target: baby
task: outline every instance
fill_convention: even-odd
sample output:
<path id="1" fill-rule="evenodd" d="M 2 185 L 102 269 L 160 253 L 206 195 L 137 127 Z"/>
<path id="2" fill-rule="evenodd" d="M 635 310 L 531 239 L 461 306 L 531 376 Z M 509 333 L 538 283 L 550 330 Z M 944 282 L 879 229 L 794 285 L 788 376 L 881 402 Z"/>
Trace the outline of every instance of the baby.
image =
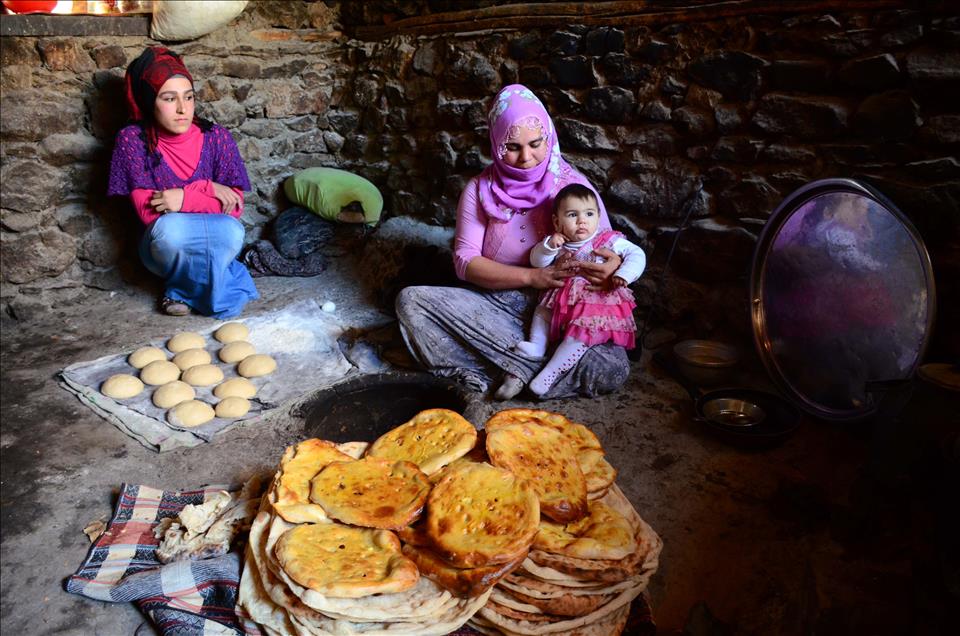
<path id="1" fill-rule="evenodd" d="M 645 268 L 646 258 L 641 248 L 628 241 L 618 232 L 610 230 L 598 232 L 599 212 L 596 197 L 592 190 L 581 184 L 571 184 L 561 189 L 555 197 L 553 222 L 556 231 L 531 249 L 530 260 L 533 267 L 550 266 L 562 252 L 579 261 L 602 261 L 593 250 L 609 247 L 623 259 L 612 278 L 612 288 L 608 290 L 594 289 L 584 277 L 576 275 L 567 279 L 562 287 L 545 291 L 534 314 L 528 340 L 517 343 L 516 349 L 528 357 L 539 358 L 545 355 L 548 343 L 560 341 L 551 358 L 529 384 L 530 391 L 539 396 L 548 391 L 561 374 L 573 368 L 591 346 L 611 342 L 629 349 L 635 347 L 634 297 L 627 286 L 639 278 Z M 495 397 L 509 400 L 522 389 L 522 381 L 509 374 Z"/>

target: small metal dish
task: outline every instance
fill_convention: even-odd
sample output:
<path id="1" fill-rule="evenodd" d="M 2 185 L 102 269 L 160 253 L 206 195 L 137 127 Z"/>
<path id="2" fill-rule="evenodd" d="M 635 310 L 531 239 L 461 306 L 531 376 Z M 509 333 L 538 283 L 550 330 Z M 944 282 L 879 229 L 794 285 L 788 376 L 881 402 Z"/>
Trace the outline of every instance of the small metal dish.
<path id="1" fill-rule="evenodd" d="M 718 398 L 703 403 L 703 416 L 715 424 L 725 426 L 742 428 L 754 426 L 762 422 L 766 415 L 762 408 L 755 404 L 744 400 L 732 398 Z"/>
<path id="2" fill-rule="evenodd" d="M 785 441 L 801 424 L 801 412 L 792 404 L 773 394 L 748 388 L 721 388 L 703 392 L 681 373 L 675 358 L 656 351 L 653 356 L 654 362 L 665 370 L 687 390 L 694 402 L 694 419 L 712 433 L 731 444 L 744 448 L 760 448 L 771 447 Z M 720 418 L 708 416 L 721 411 L 726 411 Z"/>
<path id="3" fill-rule="evenodd" d="M 728 380 L 739 361 L 739 355 L 737 349 L 730 345 L 716 341 L 706 340 L 685 340 L 676 344 L 673 349 L 680 371 L 692 381 L 699 385 L 714 385 Z"/>

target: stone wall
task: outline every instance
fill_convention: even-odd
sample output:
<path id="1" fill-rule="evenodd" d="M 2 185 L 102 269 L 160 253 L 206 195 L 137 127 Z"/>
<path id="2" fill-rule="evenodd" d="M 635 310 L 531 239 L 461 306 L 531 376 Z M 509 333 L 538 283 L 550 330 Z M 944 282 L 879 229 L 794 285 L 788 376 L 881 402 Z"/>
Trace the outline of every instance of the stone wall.
<path id="1" fill-rule="evenodd" d="M 637 290 L 647 303 L 652 299 L 658 270 L 689 200 L 693 215 L 671 263 L 664 319 L 693 318 L 700 334 L 743 322 L 744 278 L 761 225 L 785 195 L 813 178 L 850 177 L 866 179 L 895 201 L 919 228 L 941 273 L 957 273 L 956 237 L 960 208 L 960 18 L 933 12 L 898 10 L 748 16 L 634 27 L 571 26 L 427 36 L 395 35 L 386 40 L 363 42 L 344 34 L 401 6 L 389 19 L 449 8 L 440 2 L 377 2 L 253 2 L 236 23 L 196 41 L 175 45 L 198 80 L 201 111 L 234 132 L 254 184 L 243 217 L 252 241 L 286 205 L 279 190 L 284 178 L 302 167 L 326 164 L 356 171 L 378 184 L 386 198 L 385 216 L 407 216 L 437 225 L 453 225 L 458 194 L 467 180 L 489 162 L 485 115 L 488 98 L 503 84 L 520 81 L 539 94 L 554 116 L 564 154 L 596 184 L 619 224 L 652 252 L 653 267 Z M 139 278 L 134 243 L 139 227 L 123 203 L 103 200 L 112 136 L 123 123 L 121 80 L 125 65 L 151 40 L 145 37 L 31 38 L 2 37 L 2 298 L 8 311 L 82 295 L 87 288 L 118 290 Z M 958 291 L 941 275 L 941 298 L 956 298 Z"/>

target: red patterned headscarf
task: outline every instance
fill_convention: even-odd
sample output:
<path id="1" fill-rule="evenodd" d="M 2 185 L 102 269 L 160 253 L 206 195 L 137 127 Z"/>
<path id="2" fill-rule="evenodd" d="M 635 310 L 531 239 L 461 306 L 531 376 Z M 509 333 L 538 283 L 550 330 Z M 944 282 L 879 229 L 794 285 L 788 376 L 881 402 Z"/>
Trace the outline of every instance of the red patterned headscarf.
<path id="1" fill-rule="evenodd" d="M 143 53 L 131 62 L 127 69 L 125 78 L 126 92 L 126 99 L 131 121 L 142 124 L 147 135 L 148 145 L 151 150 L 156 147 L 156 132 L 153 122 L 154 105 L 159 90 L 168 79 L 176 75 L 184 76 L 193 84 L 193 78 L 177 54 L 163 47 L 148 47 Z"/>
<path id="2" fill-rule="evenodd" d="M 172 76 L 179 75 L 186 77 L 193 84 L 193 78 L 177 54 L 163 47 L 149 47 L 141 55 L 131 62 L 126 71 L 126 98 L 131 120 L 137 122 L 152 119 L 155 99 L 162 85 Z"/>

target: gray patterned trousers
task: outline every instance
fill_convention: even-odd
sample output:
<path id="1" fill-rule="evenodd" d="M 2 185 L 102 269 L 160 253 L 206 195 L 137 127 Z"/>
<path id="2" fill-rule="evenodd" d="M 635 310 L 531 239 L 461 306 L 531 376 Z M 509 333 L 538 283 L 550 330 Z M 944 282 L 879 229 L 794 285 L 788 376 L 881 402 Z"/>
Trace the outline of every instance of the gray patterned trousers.
<path id="1" fill-rule="evenodd" d="M 499 382 L 506 371 L 528 383 L 545 364 L 545 360 L 529 358 L 512 348 L 518 341 L 524 340 L 538 299 L 538 291 L 531 289 L 498 290 L 494 291 L 471 287 L 412 286 L 402 290 L 395 301 L 401 332 L 412 355 L 425 369 L 437 376 L 455 379 L 474 391 L 485 392 L 494 381 Z M 608 343 L 590 348 L 576 367 L 561 376 L 542 399 L 549 399 L 581 395 L 589 397 L 618 390 L 629 376 L 629 362 L 623 347 Z"/>

